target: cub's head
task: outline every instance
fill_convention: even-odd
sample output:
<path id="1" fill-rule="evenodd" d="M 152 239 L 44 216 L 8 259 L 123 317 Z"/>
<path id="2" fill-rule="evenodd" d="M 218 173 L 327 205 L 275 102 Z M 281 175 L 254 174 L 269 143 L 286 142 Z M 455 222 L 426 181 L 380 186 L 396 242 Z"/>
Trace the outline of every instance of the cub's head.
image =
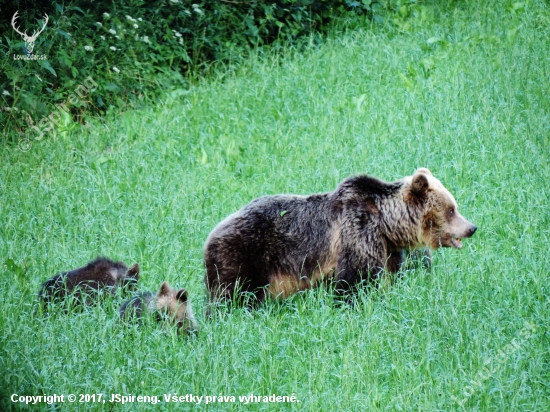
<path id="1" fill-rule="evenodd" d="M 406 182 L 410 184 L 410 190 L 406 197 L 409 202 L 423 209 L 422 223 L 420 237 L 422 245 L 435 249 L 442 247 L 450 247 L 460 249 L 462 245 L 462 239 L 471 237 L 478 228 L 463 217 L 458 211 L 458 206 L 453 196 L 432 174 L 427 168 L 419 168 L 412 177 L 407 178 Z"/>
<path id="2" fill-rule="evenodd" d="M 122 289 L 126 292 L 133 292 L 137 291 L 138 283 L 139 280 L 140 268 L 138 263 L 135 263 L 132 267 L 125 272 L 120 279 L 120 284 Z"/>
<path id="3" fill-rule="evenodd" d="M 171 288 L 168 282 L 163 282 L 159 291 L 156 297 L 156 311 L 166 320 L 171 323 L 175 324 L 178 328 L 182 328 L 182 330 L 189 331 L 197 329 L 197 324 L 192 310 L 191 305 L 188 301 L 188 294 L 186 289 L 179 289 L 179 290 Z"/>

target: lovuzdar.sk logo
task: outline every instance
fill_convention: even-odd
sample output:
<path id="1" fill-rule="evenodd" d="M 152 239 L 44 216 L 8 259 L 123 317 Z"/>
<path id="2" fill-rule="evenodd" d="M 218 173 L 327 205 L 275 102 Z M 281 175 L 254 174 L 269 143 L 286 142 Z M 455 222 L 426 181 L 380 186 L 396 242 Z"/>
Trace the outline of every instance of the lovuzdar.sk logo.
<path id="1" fill-rule="evenodd" d="M 18 11 L 16 11 L 11 21 L 13 29 L 22 36 L 22 38 L 25 43 L 26 55 L 22 55 L 18 56 L 14 55 L 14 60 L 18 59 L 21 60 L 46 60 L 46 55 L 38 56 L 34 56 L 32 55 L 34 48 L 35 42 L 40 34 L 43 32 L 49 20 L 48 14 L 44 14 L 43 24 L 41 29 L 34 31 L 32 35 L 29 36 L 26 32 L 21 32 L 16 25 L 16 21 L 18 17 Z"/>

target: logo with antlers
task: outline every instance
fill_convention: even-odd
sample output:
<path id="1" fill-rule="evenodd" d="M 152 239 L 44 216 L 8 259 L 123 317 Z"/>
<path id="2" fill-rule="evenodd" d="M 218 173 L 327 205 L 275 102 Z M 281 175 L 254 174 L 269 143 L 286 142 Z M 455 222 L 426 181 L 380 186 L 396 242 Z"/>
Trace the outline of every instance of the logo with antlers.
<path id="1" fill-rule="evenodd" d="M 21 35 L 25 43 L 25 47 L 28 53 L 32 54 L 34 48 L 34 44 L 38 36 L 42 33 L 46 26 L 49 20 L 48 14 L 45 14 L 44 23 L 41 29 L 33 33 L 32 36 L 27 35 L 26 31 L 22 33 L 16 26 L 16 21 L 18 17 L 18 12 L 17 10 L 13 16 L 11 23 L 14 29 L 17 33 Z"/>

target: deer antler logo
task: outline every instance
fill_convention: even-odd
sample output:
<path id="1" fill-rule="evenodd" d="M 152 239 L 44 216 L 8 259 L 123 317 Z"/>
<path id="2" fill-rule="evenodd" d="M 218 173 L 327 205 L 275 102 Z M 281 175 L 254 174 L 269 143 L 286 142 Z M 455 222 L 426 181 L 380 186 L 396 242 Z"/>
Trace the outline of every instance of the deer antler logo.
<path id="1" fill-rule="evenodd" d="M 26 32 L 21 32 L 16 26 L 16 21 L 18 17 L 18 12 L 17 10 L 15 14 L 14 14 L 11 22 L 14 29 L 17 33 L 21 35 L 25 43 L 25 46 L 29 54 L 32 54 L 34 48 L 34 44 L 38 36 L 42 33 L 46 26 L 49 20 L 48 14 L 45 14 L 44 24 L 40 30 L 36 31 L 30 36 L 27 35 Z"/>

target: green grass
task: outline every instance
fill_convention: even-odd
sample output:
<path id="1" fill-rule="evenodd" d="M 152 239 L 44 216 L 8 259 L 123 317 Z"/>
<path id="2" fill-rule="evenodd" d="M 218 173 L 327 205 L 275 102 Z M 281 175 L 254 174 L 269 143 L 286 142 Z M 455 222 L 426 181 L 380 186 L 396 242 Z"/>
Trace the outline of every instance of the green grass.
<path id="1" fill-rule="evenodd" d="M 547 2 L 494 2 L 457 2 L 442 11 L 427 6 L 421 17 L 407 21 L 403 33 L 392 27 L 359 28 L 298 52 L 289 48 L 283 55 L 255 57 L 235 73 L 218 76 L 183 94 L 167 92 L 167 99 L 139 112 L 112 114 L 101 124 L 34 142 L 26 153 L 14 147 L 0 147 L 0 254 L 3 262 L 0 283 L 0 380 L 1 408 L 19 409 L 8 396 L 54 394 L 177 395 L 236 396 L 236 402 L 195 406 L 171 403 L 115 405 L 114 410 L 158 410 L 459 411 L 541 411 L 550 409 L 549 269 L 550 83 L 550 12 Z M 340 180 L 354 173 L 368 173 L 390 181 L 412 174 L 418 166 L 428 167 L 456 197 L 462 213 L 480 229 L 461 249 L 436 251 L 432 270 L 412 269 L 394 287 L 383 293 L 360 294 L 356 307 L 339 307 L 323 290 L 306 293 L 280 305 L 274 303 L 254 312 L 235 310 L 212 322 L 204 321 L 202 246 L 209 232 L 223 218 L 260 195 L 282 193 L 306 194 L 333 190 Z M 149 323 L 141 327 L 122 327 L 117 319 L 117 300 L 85 312 L 34 319 L 35 297 L 41 282 L 59 272 L 79 267 L 99 254 L 142 265 L 141 290 L 156 290 L 164 280 L 189 290 L 202 329 L 198 336 L 187 339 Z M 295 395 L 300 403 L 241 405 L 238 396 L 251 395 Z M 88 410 L 108 410 L 111 405 L 86 404 Z M 77 410 L 77 404 L 59 404 L 60 410 Z M 28 408 L 46 411 L 46 404 Z"/>

